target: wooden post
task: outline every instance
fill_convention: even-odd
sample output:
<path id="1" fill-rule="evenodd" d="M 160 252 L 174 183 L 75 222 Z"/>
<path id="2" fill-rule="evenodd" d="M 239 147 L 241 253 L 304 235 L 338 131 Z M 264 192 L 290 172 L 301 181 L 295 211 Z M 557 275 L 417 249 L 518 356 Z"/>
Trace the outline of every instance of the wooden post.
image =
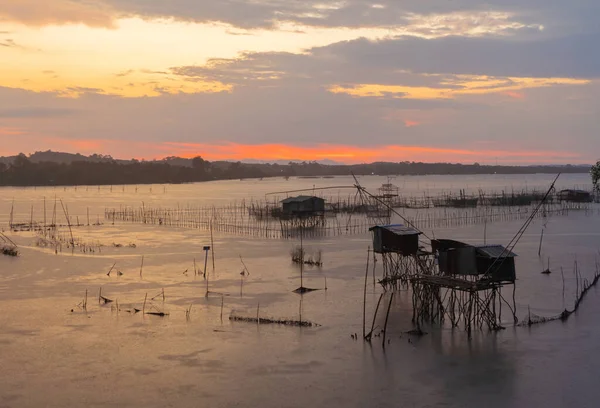
<path id="1" fill-rule="evenodd" d="M 373 318 L 372 323 L 372 325 L 370 333 L 366 336 L 365 335 L 365 340 L 366 340 L 370 341 L 371 339 L 374 328 L 376 318 L 381 301 L 383 297 L 383 293 L 381 293 L 379 298 L 378 301 Z"/>
<path id="2" fill-rule="evenodd" d="M 209 246 L 204 246 L 203 248 L 205 252 L 205 257 L 204 272 L 204 276 L 206 279 L 207 273 L 206 269 L 207 269 L 208 251 L 212 248 Z"/>
<path id="3" fill-rule="evenodd" d="M 215 263 L 214 250 L 213 231 L 213 226 L 212 221 L 211 219 L 210 226 L 211 244 L 211 255 L 213 270 L 215 269 Z"/>
<path id="4" fill-rule="evenodd" d="M 223 318 L 223 311 L 224 301 L 224 297 L 222 294 L 221 299 L 221 303 L 220 318 L 222 324 Z"/>
<path id="5" fill-rule="evenodd" d="M 387 330 L 387 326 L 389 315 L 390 310 L 394 294 L 394 292 L 391 292 L 390 300 L 389 301 L 386 315 L 383 332 L 383 337 L 382 344 L 385 349 L 385 342 Z"/>
<path id="6" fill-rule="evenodd" d="M 364 283 L 363 304 L 363 338 L 365 337 L 366 333 L 366 301 L 367 283 L 369 266 L 370 250 L 370 245 L 367 252 L 367 261 L 365 275 Z"/>
<path id="7" fill-rule="evenodd" d="M 300 286 L 301 290 L 304 288 L 303 283 L 303 273 L 304 259 L 303 240 L 303 229 L 301 224 L 300 226 L 300 235 L 301 247 L 300 274 L 301 284 Z"/>

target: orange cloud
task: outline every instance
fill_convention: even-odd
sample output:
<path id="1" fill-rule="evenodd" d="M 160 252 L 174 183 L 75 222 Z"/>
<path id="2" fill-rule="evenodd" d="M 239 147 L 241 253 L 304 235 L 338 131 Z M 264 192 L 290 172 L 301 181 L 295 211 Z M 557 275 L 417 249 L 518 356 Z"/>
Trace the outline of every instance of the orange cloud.
<path id="1" fill-rule="evenodd" d="M 507 91 L 503 93 L 503 94 L 512 98 L 519 99 L 524 99 L 525 97 L 524 93 L 513 91 Z"/>
<path id="2" fill-rule="evenodd" d="M 351 86 L 334 85 L 328 88 L 330 92 L 338 94 L 345 94 L 357 97 L 390 97 L 400 99 L 452 99 L 464 95 L 506 94 L 510 92 L 517 96 L 522 89 L 539 88 L 560 85 L 585 85 L 591 82 L 587 79 L 559 78 L 500 77 L 464 75 L 457 75 L 447 78 L 443 75 L 433 74 L 428 77 L 436 77 L 440 79 L 439 87 L 412 86 L 406 85 L 358 84 Z"/>
<path id="3" fill-rule="evenodd" d="M 14 128 L 12 128 L 0 127 L 0 136 L 15 136 L 24 135 L 22 134 L 26 133 L 21 130 Z"/>
<path id="4" fill-rule="evenodd" d="M 92 27 L 113 27 L 114 23 L 113 18 L 115 12 L 105 5 L 98 2 L 93 3 L 89 2 L 77 2 L 66 0 L 53 0 L 49 1 L 31 0 L 3 0 L 0 3 L 0 17 L 4 17 L 7 20 L 21 23 L 33 26 L 42 26 L 56 24 L 73 24 L 82 23 Z"/>
<path id="5" fill-rule="evenodd" d="M 414 127 L 420 125 L 420 122 L 412 120 L 405 119 L 404 122 L 405 127 L 410 128 L 410 127 Z"/>

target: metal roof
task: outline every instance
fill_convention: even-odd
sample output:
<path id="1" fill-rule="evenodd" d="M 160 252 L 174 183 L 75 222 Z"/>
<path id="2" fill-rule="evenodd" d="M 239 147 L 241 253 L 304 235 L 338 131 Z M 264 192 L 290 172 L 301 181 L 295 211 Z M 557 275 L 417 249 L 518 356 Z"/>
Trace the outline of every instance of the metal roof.
<path id="1" fill-rule="evenodd" d="M 300 195 L 301 196 L 294 197 L 290 197 L 280 201 L 280 202 L 285 204 L 295 202 L 303 202 L 311 200 L 321 200 L 325 201 L 322 198 L 314 196 L 310 196 Z"/>
<path id="2" fill-rule="evenodd" d="M 480 254 L 488 256 L 490 258 L 495 258 L 514 257 L 518 255 L 510 251 L 501 245 L 487 245 L 485 246 L 476 246 L 477 250 Z"/>
<path id="3" fill-rule="evenodd" d="M 393 224 L 389 225 L 375 226 L 369 229 L 370 232 L 376 229 L 385 229 L 390 232 L 397 235 L 408 235 L 421 234 L 421 232 L 413 228 L 405 226 L 402 224 Z"/>

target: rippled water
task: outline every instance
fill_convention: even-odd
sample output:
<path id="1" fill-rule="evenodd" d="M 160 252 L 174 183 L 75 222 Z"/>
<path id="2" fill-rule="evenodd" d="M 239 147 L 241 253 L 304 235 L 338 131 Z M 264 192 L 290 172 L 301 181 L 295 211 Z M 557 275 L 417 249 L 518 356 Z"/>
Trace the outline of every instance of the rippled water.
<path id="1" fill-rule="evenodd" d="M 395 299 L 390 314 L 389 343 L 384 350 L 377 337 L 371 345 L 351 339 L 351 334 L 362 332 L 362 293 L 368 238 L 367 234 L 307 241 L 307 248 L 323 250 L 325 267 L 305 270 L 305 286 L 323 289 L 300 297 L 291 291 L 299 286 L 299 270 L 289 262 L 289 252 L 295 241 L 263 240 L 219 234 L 214 237 L 215 270 L 208 257 L 209 297 L 205 297 L 206 280 L 193 274 L 194 257 L 199 270 L 205 268 L 202 246 L 210 243 L 210 236 L 203 231 L 119 223 L 73 229 L 77 237 L 105 245 L 98 254 L 40 249 L 30 233 L 10 234 L 22 250 L 19 258 L 0 257 L 0 406 L 146 406 L 287 407 L 310 406 L 425 406 L 456 407 L 485 405 L 494 407 L 571 406 L 597 406 L 595 380 L 599 369 L 600 319 L 596 312 L 600 306 L 598 289 L 591 290 L 578 312 L 567 323 L 555 322 L 529 328 L 508 326 L 506 330 L 493 334 L 481 332 L 469 342 L 462 331 L 428 326 L 426 337 L 410 339 L 405 332 L 411 329 L 410 293 L 400 292 Z M 592 276 L 600 242 L 600 216 L 573 212 L 569 216 L 535 220 L 517 247 L 517 303 L 521 319 L 530 311 L 549 317 L 572 305 L 576 286 L 573 270 L 575 259 L 586 278 Z M 0 189 L 0 224 L 6 226 L 12 205 L 15 219 L 29 220 L 32 204 L 36 220 L 42 217 L 44 196 L 49 214 L 55 195 L 67 205 L 72 216 L 103 216 L 104 208 L 125 205 L 172 206 L 223 203 L 250 197 L 261 198 L 268 192 L 352 183 L 349 178 L 324 179 L 233 181 L 171 186 L 124 186 L 103 187 Z M 525 176 L 419 177 L 398 178 L 392 181 L 409 193 L 472 189 L 501 190 L 548 187 L 552 175 Z M 254 316 L 259 306 L 261 316 L 308 319 L 321 325 L 313 329 L 229 322 L 229 313 Z M 98 305 L 98 289 L 102 287 L 102 294 L 118 302 L 124 308 L 165 292 L 146 306 L 170 313 L 165 318 L 116 311 L 109 305 Z M 436 235 L 477 243 L 483 239 L 483 225 L 437 230 Z M 522 223 L 487 224 L 487 240 L 506 245 Z M 587 175 L 561 176 L 559 187 L 585 186 L 590 182 Z M 367 304 L 371 315 L 381 290 L 369 280 Z M 363 177 L 360 182 L 372 190 L 387 180 L 380 177 Z M 542 258 L 537 257 L 540 233 L 545 223 Z M 540 275 L 549 256 L 553 275 Z M 88 289 L 87 313 L 77 307 Z M 240 254 L 251 274 L 242 278 Z M 561 265 L 565 276 L 565 300 L 562 296 Z M 123 275 L 107 274 L 113 264 Z M 144 258 L 143 275 L 139 277 L 142 254 Z M 188 320 L 185 311 L 192 304 Z M 117 249 L 112 243 L 125 244 Z"/>

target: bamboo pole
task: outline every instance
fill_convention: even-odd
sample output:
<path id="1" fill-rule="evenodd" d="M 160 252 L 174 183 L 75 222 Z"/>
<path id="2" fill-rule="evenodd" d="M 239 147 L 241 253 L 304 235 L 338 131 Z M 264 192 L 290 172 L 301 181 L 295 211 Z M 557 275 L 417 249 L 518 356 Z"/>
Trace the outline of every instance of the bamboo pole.
<path id="1" fill-rule="evenodd" d="M 364 283 L 363 300 L 363 339 L 366 335 L 366 301 L 367 283 L 369 267 L 370 249 L 370 245 L 367 252 L 367 261 L 365 275 Z"/>

